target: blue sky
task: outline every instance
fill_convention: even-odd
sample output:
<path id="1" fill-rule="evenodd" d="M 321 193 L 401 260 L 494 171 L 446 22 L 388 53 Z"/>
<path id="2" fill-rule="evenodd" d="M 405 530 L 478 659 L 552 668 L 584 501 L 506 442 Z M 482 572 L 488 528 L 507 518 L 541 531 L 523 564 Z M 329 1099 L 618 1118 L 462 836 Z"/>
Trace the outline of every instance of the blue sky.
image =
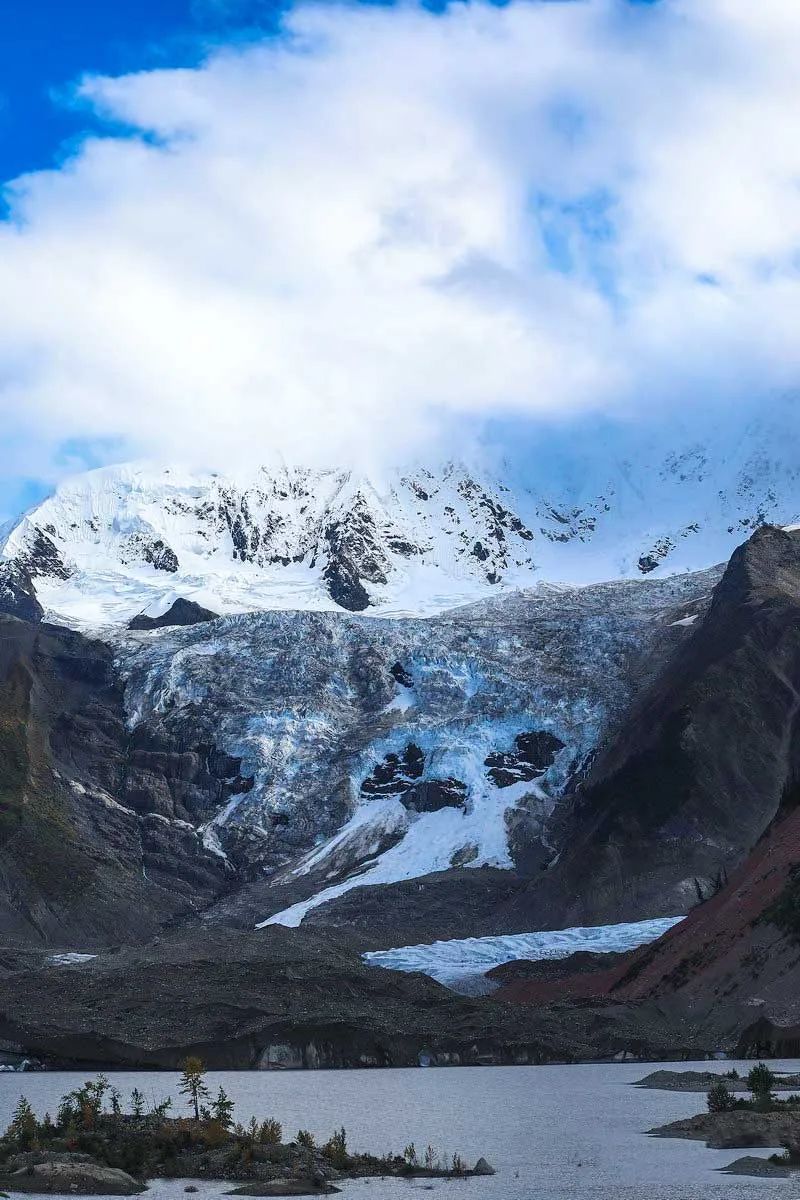
<path id="1" fill-rule="evenodd" d="M 0 179 L 10 179 L 25 172 L 47 166 L 62 155 L 72 139 L 86 131 L 88 113 L 57 100 L 58 92 L 64 95 L 75 79 L 86 72 L 115 75 L 158 66 L 194 65 L 207 46 L 272 33 L 285 5 L 277 0 L 0 0 Z M 632 5 L 654 3 L 658 0 L 629 0 Z"/>
<path id="2" fill-rule="evenodd" d="M 799 369 L 800 219 L 797 65 L 800 31 L 796 0 L 655 0 L 513 0 L 505 5 L 318 4 L 295 9 L 249 0 L 0 0 L 0 178 L 7 180 L 0 249 L 0 520 L 10 515 L 72 470 L 139 455 L 226 468 L 276 453 L 301 461 L 370 466 L 391 460 L 468 453 L 541 426 L 646 421 L 719 403 L 737 414 L 796 384 Z"/>
<path id="3" fill-rule="evenodd" d="M 64 100 L 71 84 L 85 72 L 116 75 L 159 66 L 191 65 L 197 61 L 206 45 L 272 30 L 281 6 L 262 0 L 61 0 L 0 0 L 0 177 L 7 179 L 48 165 L 63 154 L 71 139 L 85 131 L 90 114 L 57 99 L 60 91 Z"/>

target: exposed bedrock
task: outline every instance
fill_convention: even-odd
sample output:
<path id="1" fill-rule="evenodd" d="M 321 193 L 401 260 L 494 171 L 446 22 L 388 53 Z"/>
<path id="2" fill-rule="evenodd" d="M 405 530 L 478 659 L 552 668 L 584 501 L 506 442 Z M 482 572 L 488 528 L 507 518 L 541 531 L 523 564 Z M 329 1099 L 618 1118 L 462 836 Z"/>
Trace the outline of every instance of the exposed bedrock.
<path id="1" fill-rule="evenodd" d="M 12 563 L 0 564 L 0 614 L 35 623 L 41 621 L 43 614 L 43 609 L 36 596 L 33 581 L 29 573 L 23 566 Z"/>
<path id="2" fill-rule="evenodd" d="M 493 752 L 485 758 L 485 765 L 489 768 L 488 775 L 498 787 L 508 787 L 515 783 L 534 780 L 544 774 L 553 763 L 556 755 L 565 746 L 561 739 L 546 731 L 532 731 L 518 734 L 515 739 L 514 750 L 507 752 Z"/>
<path id="3" fill-rule="evenodd" d="M 148 630 L 162 628 L 170 626 L 183 626 L 206 622 L 216 619 L 218 614 L 192 601 L 178 596 L 167 610 L 158 616 L 152 617 L 141 613 L 131 619 L 128 624 L 128 628 L 132 630 Z"/>
<path id="4" fill-rule="evenodd" d="M 742 861 L 775 817 L 786 797 L 797 793 L 800 772 L 800 533 L 764 526 L 734 553 L 705 615 L 620 722 L 618 732 L 602 747 L 571 803 L 561 807 L 560 858 L 544 876 L 516 896 L 505 917 L 509 922 L 544 921 L 574 925 L 685 912 L 724 884 L 727 874 Z"/>
<path id="5" fill-rule="evenodd" d="M 149 936 L 165 921 L 189 916 L 229 889 L 233 871 L 222 856 L 207 850 L 195 825 L 251 782 L 239 775 L 239 762 L 208 744 L 184 745 L 166 742 L 143 724 L 131 732 L 126 724 L 122 689 L 109 647 L 72 631 L 0 617 L 0 934 L 8 938 L 59 944 L 99 944 Z"/>

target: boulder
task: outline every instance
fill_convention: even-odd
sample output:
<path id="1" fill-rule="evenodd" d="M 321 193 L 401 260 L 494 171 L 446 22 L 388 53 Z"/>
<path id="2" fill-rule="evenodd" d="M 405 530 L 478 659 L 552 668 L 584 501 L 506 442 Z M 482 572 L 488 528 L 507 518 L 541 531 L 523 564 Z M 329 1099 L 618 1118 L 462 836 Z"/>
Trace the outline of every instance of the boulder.
<path id="1" fill-rule="evenodd" d="M 52 1159 L 22 1168 L 3 1181 L 1 1185 L 9 1191 L 39 1194 L 112 1195 L 133 1195 L 145 1191 L 146 1187 L 123 1170 L 106 1166 L 93 1162 L 67 1162 Z"/>
<path id="2" fill-rule="evenodd" d="M 477 1161 L 471 1173 L 476 1176 L 490 1176 L 496 1174 L 495 1170 L 488 1162 L 485 1157 L 481 1156 Z"/>

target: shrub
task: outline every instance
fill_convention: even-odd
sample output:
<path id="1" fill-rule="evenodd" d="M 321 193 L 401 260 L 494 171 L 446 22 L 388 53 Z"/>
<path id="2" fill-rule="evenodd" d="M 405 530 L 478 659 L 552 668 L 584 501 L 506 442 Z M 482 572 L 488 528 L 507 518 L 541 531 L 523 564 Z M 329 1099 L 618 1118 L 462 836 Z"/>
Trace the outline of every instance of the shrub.
<path id="1" fill-rule="evenodd" d="M 720 1081 L 712 1085 L 707 1094 L 707 1103 L 708 1111 L 712 1113 L 716 1113 L 729 1111 L 733 1109 L 735 1102 L 734 1098 L 727 1086 L 724 1082 Z"/>
<path id="2" fill-rule="evenodd" d="M 281 1143 L 283 1134 L 281 1123 L 273 1118 L 268 1118 L 262 1122 L 259 1130 L 258 1139 L 261 1144 L 270 1145 L 277 1145 Z"/>
<path id="3" fill-rule="evenodd" d="M 315 1145 L 315 1140 L 313 1134 L 307 1130 L 299 1130 L 296 1139 L 297 1144 L 302 1148 L 312 1150 Z"/>
<path id="4" fill-rule="evenodd" d="M 333 1165 L 340 1168 L 346 1166 L 349 1157 L 347 1149 L 346 1132 L 344 1127 L 340 1127 L 331 1137 L 325 1148 L 328 1157 Z"/>

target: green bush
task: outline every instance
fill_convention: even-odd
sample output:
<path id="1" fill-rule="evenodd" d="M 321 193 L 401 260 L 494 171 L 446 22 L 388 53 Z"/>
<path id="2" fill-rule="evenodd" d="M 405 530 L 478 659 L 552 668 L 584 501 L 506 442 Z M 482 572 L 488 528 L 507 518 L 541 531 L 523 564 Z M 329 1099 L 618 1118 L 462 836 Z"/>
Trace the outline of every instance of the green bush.
<path id="1" fill-rule="evenodd" d="M 333 1165 L 338 1168 L 346 1166 L 349 1158 L 347 1147 L 346 1134 L 345 1128 L 342 1127 L 334 1133 L 326 1145 L 325 1150 L 328 1157 Z"/>
<path id="2" fill-rule="evenodd" d="M 280 1122 L 273 1118 L 269 1118 L 263 1121 L 259 1129 L 258 1139 L 261 1144 L 268 1145 L 277 1145 L 282 1142 L 283 1130 Z"/>
<path id="3" fill-rule="evenodd" d="M 720 1081 L 711 1086 L 707 1093 L 707 1103 L 708 1111 L 712 1113 L 718 1113 L 732 1110 L 735 1104 L 734 1098 L 726 1084 Z"/>

